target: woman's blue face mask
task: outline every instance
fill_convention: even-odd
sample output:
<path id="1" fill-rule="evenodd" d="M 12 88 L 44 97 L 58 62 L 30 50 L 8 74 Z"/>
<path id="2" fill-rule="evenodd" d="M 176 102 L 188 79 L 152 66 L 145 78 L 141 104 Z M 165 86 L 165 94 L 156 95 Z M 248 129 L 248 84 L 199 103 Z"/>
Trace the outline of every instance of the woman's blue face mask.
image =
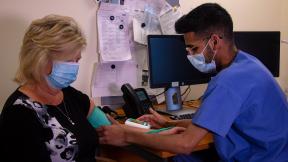
<path id="1" fill-rule="evenodd" d="M 203 54 L 207 47 L 210 40 L 209 38 L 209 40 L 205 46 L 201 53 L 195 54 L 192 55 L 192 54 L 187 55 L 187 57 L 191 64 L 197 69 L 201 72 L 206 73 L 214 72 L 216 69 L 216 64 L 214 60 L 214 58 L 216 54 L 216 52 L 214 55 L 211 62 L 210 63 L 206 63 L 205 60 L 204 54 Z"/>
<path id="2" fill-rule="evenodd" d="M 79 68 L 79 63 L 72 62 L 56 61 L 53 63 L 52 71 L 50 75 L 48 75 L 47 79 L 49 83 L 53 88 L 60 89 L 67 87 L 71 84 L 76 80 Z"/>

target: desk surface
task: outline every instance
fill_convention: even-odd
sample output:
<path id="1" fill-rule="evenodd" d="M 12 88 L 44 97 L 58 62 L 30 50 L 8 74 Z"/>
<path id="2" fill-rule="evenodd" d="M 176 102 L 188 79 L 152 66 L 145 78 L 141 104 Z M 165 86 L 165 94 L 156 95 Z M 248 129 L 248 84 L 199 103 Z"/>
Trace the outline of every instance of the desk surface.
<path id="1" fill-rule="evenodd" d="M 107 150 L 109 153 L 104 154 L 110 158 L 115 159 L 117 159 L 117 161 L 131 161 L 129 160 L 135 161 L 143 161 L 143 159 L 141 160 L 141 158 L 137 160 L 137 155 L 136 157 L 135 153 L 128 153 L 127 150 L 119 148 L 112 146 L 113 147 L 108 147 L 109 149 L 109 151 Z M 211 133 L 208 133 L 200 142 L 194 149 L 194 151 L 198 151 L 202 150 L 207 149 L 211 146 L 211 143 L 213 143 L 213 137 Z M 166 151 L 162 151 L 148 148 L 143 147 L 141 148 L 149 152 L 162 158 L 166 158 L 176 155 L 174 154 Z M 191 102 L 187 104 L 186 105 L 185 107 L 189 106 L 193 108 L 197 107 L 197 104 L 199 105 L 199 103 L 196 103 Z M 122 109 L 118 109 L 116 110 L 119 115 L 124 115 L 124 111 Z M 156 106 L 156 109 L 161 108 L 159 109 L 164 109 L 162 108 L 166 106 L 164 105 Z M 105 152 L 105 148 L 104 151 Z"/>

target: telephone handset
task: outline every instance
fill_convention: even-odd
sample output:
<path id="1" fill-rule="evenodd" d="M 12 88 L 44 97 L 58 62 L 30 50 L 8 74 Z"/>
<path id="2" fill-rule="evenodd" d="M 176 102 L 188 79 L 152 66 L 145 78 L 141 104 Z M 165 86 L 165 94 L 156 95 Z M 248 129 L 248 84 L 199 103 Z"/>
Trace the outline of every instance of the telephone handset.
<path id="1" fill-rule="evenodd" d="M 143 88 L 139 88 L 133 89 L 131 85 L 127 83 L 123 85 L 122 84 L 121 89 L 123 93 L 123 98 L 125 102 L 125 104 L 123 107 L 123 109 L 125 113 L 128 118 L 135 118 L 135 119 L 144 114 L 147 113 L 149 108 L 152 107 L 152 103 L 145 89 Z"/>

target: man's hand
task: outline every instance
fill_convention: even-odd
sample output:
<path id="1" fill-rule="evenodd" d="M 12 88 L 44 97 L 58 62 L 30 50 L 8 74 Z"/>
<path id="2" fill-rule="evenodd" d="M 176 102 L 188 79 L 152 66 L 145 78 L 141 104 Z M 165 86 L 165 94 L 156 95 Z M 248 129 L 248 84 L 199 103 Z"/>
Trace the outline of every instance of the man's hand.
<path id="1" fill-rule="evenodd" d="M 178 134 L 183 132 L 187 129 L 183 127 L 173 127 L 173 128 L 163 131 L 162 131 L 157 134 L 165 135 L 167 135 Z"/>
<path id="2" fill-rule="evenodd" d="M 147 114 L 140 117 L 137 119 L 139 120 L 147 122 L 153 127 L 151 128 L 157 128 L 155 129 L 165 127 L 166 124 L 168 120 L 159 114 L 151 108 L 149 108 L 149 110 L 151 114 Z"/>

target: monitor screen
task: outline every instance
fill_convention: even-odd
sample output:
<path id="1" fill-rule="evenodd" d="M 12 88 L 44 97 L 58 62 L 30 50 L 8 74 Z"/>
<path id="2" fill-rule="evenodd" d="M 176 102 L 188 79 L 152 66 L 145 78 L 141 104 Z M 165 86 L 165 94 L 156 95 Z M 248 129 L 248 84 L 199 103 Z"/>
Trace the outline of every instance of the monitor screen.
<path id="1" fill-rule="evenodd" d="M 162 88 L 187 85 L 195 84 L 206 83 L 210 80 L 210 75 L 199 72 L 198 70 L 194 68 L 187 58 L 187 53 L 183 35 L 148 35 L 148 44 L 149 66 L 149 79 L 151 88 Z"/>
<path id="2" fill-rule="evenodd" d="M 279 71 L 280 49 L 280 32 L 267 31 L 259 32 L 255 31 L 251 32 L 244 32 L 236 31 L 238 32 L 234 32 L 235 42 L 237 48 L 250 54 L 253 55 L 259 59 L 270 71 L 273 75 L 275 77 L 279 77 Z"/>
<path id="3" fill-rule="evenodd" d="M 211 74 L 205 74 L 200 72 L 196 69 L 192 65 L 187 58 L 187 53 L 185 48 L 185 44 L 184 40 L 183 35 L 148 35 L 148 45 L 149 67 L 149 79 L 151 88 L 162 88 L 195 84 L 207 83 L 211 79 Z M 280 32 L 234 32 L 235 36 L 235 41 L 237 48 L 253 55 L 259 59 L 270 71 L 275 77 L 279 76 L 280 43 Z"/>

